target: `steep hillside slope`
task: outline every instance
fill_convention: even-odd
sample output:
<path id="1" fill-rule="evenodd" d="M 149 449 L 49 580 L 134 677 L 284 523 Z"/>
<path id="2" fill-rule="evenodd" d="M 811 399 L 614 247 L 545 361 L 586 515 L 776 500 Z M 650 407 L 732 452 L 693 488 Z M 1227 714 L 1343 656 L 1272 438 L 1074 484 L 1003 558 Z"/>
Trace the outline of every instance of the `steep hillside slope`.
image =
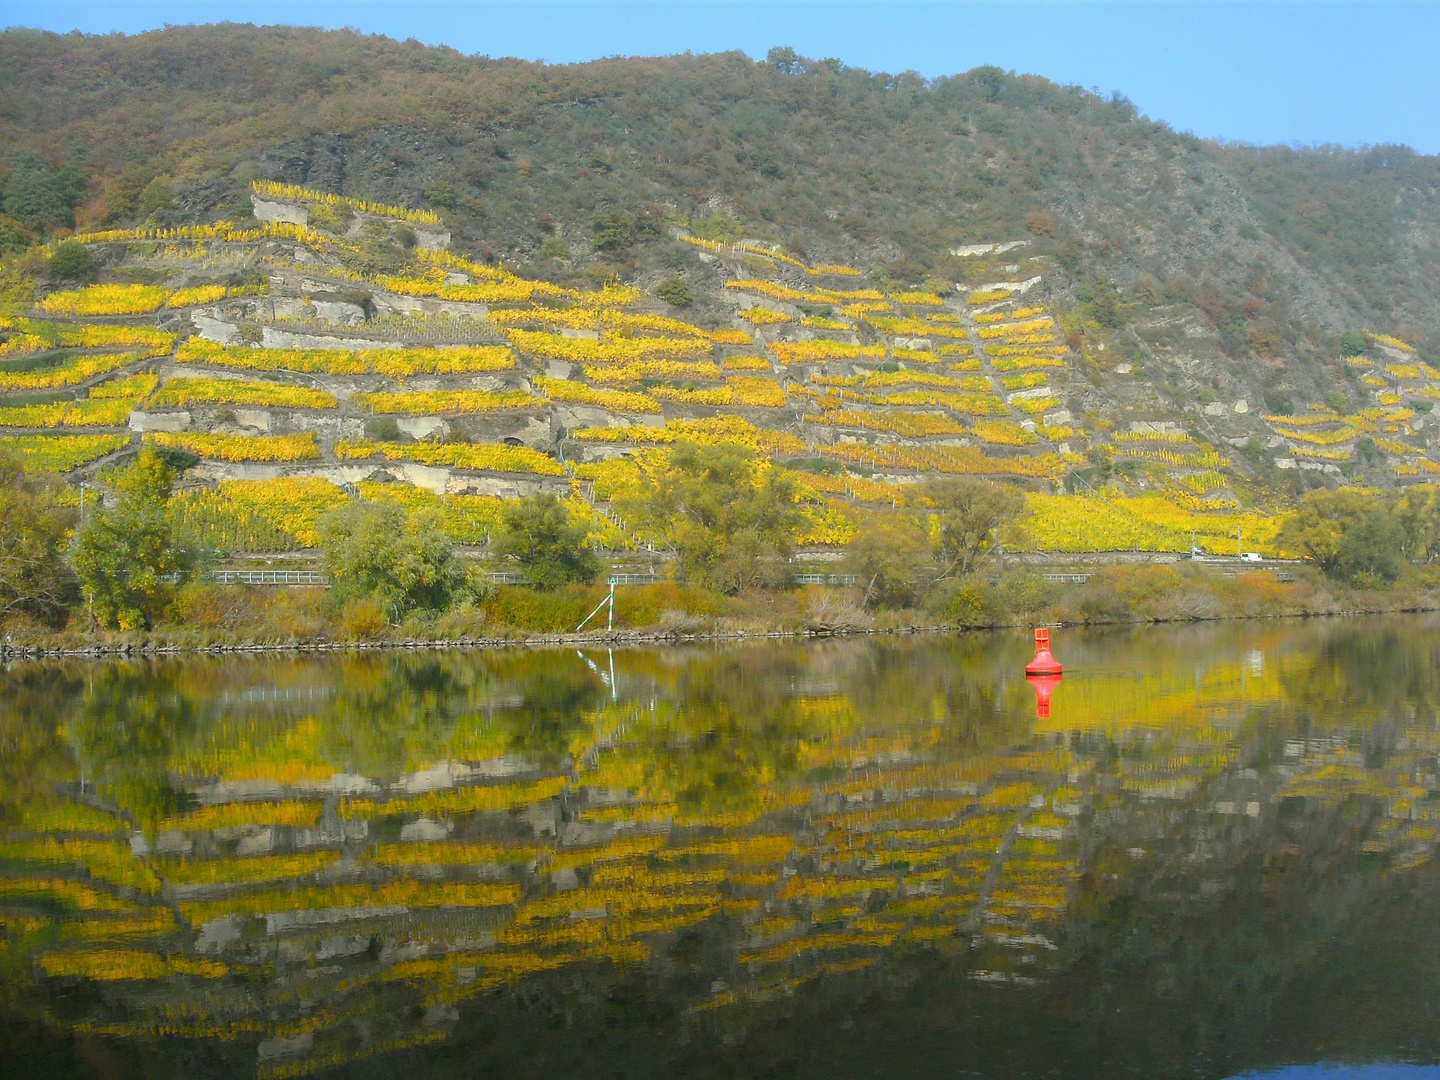
<path id="1" fill-rule="evenodd" d="M 1312 153 L 1213 145 L 1141 119 L 1126 102 L 984 68 L 933 83 L 812 62 L 778 49 L 762 64 L 737 55 L 608 61 L 568 68 L 481 59 L 351 34 L 226 26 L 107 38 L 0 34 L 9 147 L 3 199 L 12 245 L 45 231 L 52 241 L 11 258 L 11 280 L 40 275 L 33 297 L 17 284 L 0 377 L 8 441 L 61 468 L 87 470 L 144 437 L 196 456 L 195 527 L 219 548 L 269 550 L 313 542 L 313 517 L 342 494 L 444 501 L 457 538 L 483 541 L 498 498 L 547 487 L 570 493 L 615 546 L 643 546 L 608 505 L 656 448 L 682 437 L 740 441 L 803 472 L 813 496 L 811 542 L 839 544 L 853 531 L 854 506 L 899 501 L 906 483 L 942 472 L 1003 478 L 1031 489 L 1037 548 L 1188 548 L 1189 533 L 1266 542 L 1273 510 L 1304 487 L 1346 479 L 1391 486 L 1436 474 L 1431 409 L 1440 392 L 1434 261 L 1436 162 L 1402 149 Z M 45 276 L 65 225 L 79 228 L 102 283 L 86 290 Z"/>

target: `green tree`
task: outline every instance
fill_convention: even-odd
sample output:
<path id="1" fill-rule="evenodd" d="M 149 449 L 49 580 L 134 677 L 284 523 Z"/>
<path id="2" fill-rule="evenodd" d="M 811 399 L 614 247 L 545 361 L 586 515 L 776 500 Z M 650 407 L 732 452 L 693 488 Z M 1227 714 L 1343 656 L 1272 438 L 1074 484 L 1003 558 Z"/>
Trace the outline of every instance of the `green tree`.
<path id="1" fill-rule="evenodd" d="M 907 607 L 917 603 L 929 570 L 929 544 L 923 528 L 911 512 L 881 511 L 863 521 L 848 545 L 842 565 L 846 573 L 855 574 L 866 607 Z"/>
<path id="2" fill-rule="evenodd" d="M 592 582 L 600 572 L 600 562 L 587 543 L 589 531 L 584 523 L 575 520 L 563 502 L 552 494 L 542 493 L 533 497 L 513 500 L 506 504 L 502 513 L 502 529 L 497 543 L 501 554 L 516 559 L 533 585 L 541 589 L 551 589 L 573 582 Z"/>
<path id="3" fill-rule="evenodd" d="M 3 206 L 4 213 L 36 231 L 57 225 L 70 225 L 73 221 L 73 210 L 84 188 L 84 178 L 78 161 L 58 168 L 47 163 L 29 150 L 16 150 L 7 155 L 6 163 L 8 171 L 4 189 Z"/>
<path id="4" fill-rule="evenodd" d="M 0 517 L 7 525 L 0 533 L 0 620 L 21 612 L 55 622 L 61 618 L 75 594 L 75 580 L 65 559 L 68 537 L 75 524 L 75 510 L 59 501 L 62 485 L 54 475 L 29 470 L 19 457 L 0 451 Z"/>
<path id="5" fill-rule="evenodd" d="M 789 576 L 788 559 L 802 516 L 796 501 L 799 491 L 796 481 L 772 463 L 756 461 L 749 449 L 729 444 L 706 446 L 680 442 L 673 450 L 666 468 L 647 478 L 643 493 L 625 503 L 628 512 L 674 550 L 684 580 L 730 594 L 750 586 L 782 584 Z"/>
<path id="6" fill-rule="evenodd" d="M 1346 357 L 1362 355 L 1368 351 L 1369 343 L 1364 334 L 1356 331 L 1351 331 L 1342 335 L 1339 340 L 1339 346 L 1341 355 Z"/>
<path id="7" fill-rule="evenodd" d="M 1282 524 L 1275 541 L 1281 547 L 1298 553 L 1332 579 L 1368 586 L 1392 582 L 1401 574 L 1407 538 L 1405 528 L 1379 497 L 1368 493 L 1345 489 L 1334 491 L 1320 489 L 1308 493 Z"/>
<path id="8" fill-rule="evenodd" d="M 609 210 L 596 215 L 592 221 L 595 250 L 603 252 L 616 252 L 628 247 L 634 242 L 635 236 L 634 221 L 630 216 L 619 210 Z"/>
<path id="9" fill-rule="evenodd" d="M 146 447 L 132 464 L 113 480 L 110 505 L 97 505 L 88 512 L 74 543 L 72 561 L 97 622 L 124 630 L 149 628 L 172 603 L 177 585 L 188 579 L 196 562 L 194 552 L 176 541 L 167 507 L 175 474 L 156 450 Z"/>
<path id="10" fill-rule="evenodd" d="M 55 246 L 49 258 L 48 269 L 50 276 L 58 280 L 77 281 L 87 280 L 93 275 L 95 268 L 95 261 L 87 246 L 74 240 L 66 240 Z"/>
<path id="11" fill-rule="evenodd" d="M 168 177 L 156 176 L 141 191 L 137 200 L 137 210 L 140 215 L 147 217 L 157 211 L 170 208 L 174 198 L 173 189 Z"/>
<path id="12" fill-rule="evenodd" d="M 990 482 L 967 478 L 934 480 L 923 485 L 919 494 L 934 508 L 931 539 L 937 582 L 970 574 L 982 559 L 996 551 L 1002 544 L 1019 542 L 1025 536 L 1018 523 L 1030 513 L 1024 495 L 1015 489 Z"/>
<path id="13" fill-rule="evenodd" d="M 439 512 L 427 510 L 407 515 L 399 506 L 356 502 L 346 503 L 325 515 L 319 523 L 324 570 L 331 583 L 334 599 L 338 602 L 373 596 L 392 623 L 398 623 L 414 611 L 441 613 L 470 588 L 469 576 L 456 558 Z"/>
<path id="14" fill-rule="evenodd" d="M 672 277 L 662 282 L 655 290 L 657 296 L 673 306 L 680 307 L 687 307 L 694 301 L 688 288 L 682 279 Z"/>

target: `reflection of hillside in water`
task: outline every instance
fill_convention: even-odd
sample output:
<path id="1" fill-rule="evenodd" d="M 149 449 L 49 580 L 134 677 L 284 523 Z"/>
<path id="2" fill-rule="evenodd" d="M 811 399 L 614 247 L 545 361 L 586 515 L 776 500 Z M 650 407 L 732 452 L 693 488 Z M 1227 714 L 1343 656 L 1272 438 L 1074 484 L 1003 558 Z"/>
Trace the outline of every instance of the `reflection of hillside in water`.
<path id="1" fill-rule="evenodd" d="M 81 1035 L 220 1040 L 216 1067 L 285 1077 L 457 1037 L 530 997 L 641 983 L 678 1032 L 750 1031 L 756 1017 L 929 971 L 975 1016 L 1031 993 L 1054 1015 L 1110 1024 L 1101 1014 L 1152 1015 L 1178 994 L 1270 1002 L 1321 945 L 1406 875 L 1426 874 L 1436 843 L 1437 729 L 1431 644 L 1378 625 L 1355 631 L 1322 627 L 1069 635 L 1066 679 L 1044 728 L 1035 729 L 1019 638 L 615 654 L 569 652 L 17 669 L 5 689 L 4 876 L 0 883 L 11 1007 Z M 1243 992 L 1207 983 L 1247 969 L 1270 988 Z M 1206 961 L 1161 947 L 1182 923 Z M 1255 926 L 1232 922 L 1253 899 Z"/>

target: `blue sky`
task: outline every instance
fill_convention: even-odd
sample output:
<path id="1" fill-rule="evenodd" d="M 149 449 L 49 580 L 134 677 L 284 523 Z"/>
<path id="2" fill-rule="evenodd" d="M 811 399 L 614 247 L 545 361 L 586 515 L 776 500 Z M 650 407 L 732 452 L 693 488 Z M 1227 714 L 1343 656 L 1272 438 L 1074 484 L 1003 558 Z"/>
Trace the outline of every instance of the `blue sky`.
<path id="1" fill-rule="evenodd" d="M 984 63 L 1129 96 L 1143 113 L 1203 136 L 1259 143 L 1406 143 L 1426 153 L 1440 153 L 1440 66 L 1433 54 L 1440 41 L 1440 3 L 1167 2 L 1089 3 L 1067 0 L 1046 2 L 928 3 L 805 2 L 781 4 L 752 0 L 728 2 L 553 3 L 527 0 L 493 3 L 294 0 L 288 3 L 196 0 L 145 3 L 0 0 L 0 24 L 93 32 L 136 32 L 170 23 L 233 21 L 342 27 L 451 46 L 463 52 L 568 62 L 607 56 L 739 49 L 760 58 L 775 44 L 873 70 L 952 74 Z"/>

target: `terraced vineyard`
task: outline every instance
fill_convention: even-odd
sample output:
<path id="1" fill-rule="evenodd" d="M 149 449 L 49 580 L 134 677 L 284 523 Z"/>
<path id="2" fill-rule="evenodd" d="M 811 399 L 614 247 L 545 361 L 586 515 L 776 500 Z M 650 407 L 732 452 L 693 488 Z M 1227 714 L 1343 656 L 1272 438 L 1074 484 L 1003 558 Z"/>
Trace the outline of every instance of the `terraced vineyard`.
<path id="1" fill-rule="evenodd" d="M 1201 416 L 1075 415 L 1080 390 L 1093 401 L 1095 356 L 1076 352 L 1042 298 L 1048 263 L 1016 252 L 1009 279 L 943 293 L 868 288 L 865 268 L 806 262 L 752 241 L 727 246 L 677 234 L 734 275 L 723 288 L 730 324 L 698 326 L 661 311 L 663 302 L 630 285 L 573 291 L 451 253 L 448 233 L 431 219 L 351 200 L 346 234 L 321 228 L 338 196 L 258 183 L 253 197 L 259 228 L 220 225 L 94 234 L 77 238 L 106 257 L 107 277 L 143 271 L 158 285 L 101 284 L 53 292 L 0 328 L 0 424 L 6 444 L 77 482 L 145 441 L 195 456 L 181 500 L 195 535 L 225 550 L 296 548 L 315 543 L 313 520 L 296 508 L 394 487 L 437 502 L 456 538 L 480 538 L 472 505 L 547 490 L 565 497 L 586 521 L 606 520 L 605 543 L 635 549 L 649 539 L 628 527 L 609 501 L 639 483 L 648 455 L 679 440 L 738 443 L 799 470 L 814 526 L 804 540 L 822 546 L 843 544 L 853 532 L 857 507 L 903 501 L 909 484 L 940 474 L 1023 482 L 1036 512 L 1030 540 L 1038 550 L 1189 549 L 1192 534 L 1215 542 L 1241 534 L 1268 552 L 1279 505 L 1257 505 L 1250 475 L 1231 444 L 1263 445 L 1275 468 L 1338 471 L 1359 452 L 1400 482 L 1425 481 L 1437 472 L 1423 415 L 1404 402 L 1440 398 L 1440 375 L 1397 339 L 1375 335 L 1360 378 L 1376 404 L 1351 416 L 1316 408 L 1295 416 L 1250 414 L 1251 437 L 1219 439 Z M 378 235 L 409 229 L 417 245 L 404 272 L 368 275 L 354 270 L 362 229 Z"/>

